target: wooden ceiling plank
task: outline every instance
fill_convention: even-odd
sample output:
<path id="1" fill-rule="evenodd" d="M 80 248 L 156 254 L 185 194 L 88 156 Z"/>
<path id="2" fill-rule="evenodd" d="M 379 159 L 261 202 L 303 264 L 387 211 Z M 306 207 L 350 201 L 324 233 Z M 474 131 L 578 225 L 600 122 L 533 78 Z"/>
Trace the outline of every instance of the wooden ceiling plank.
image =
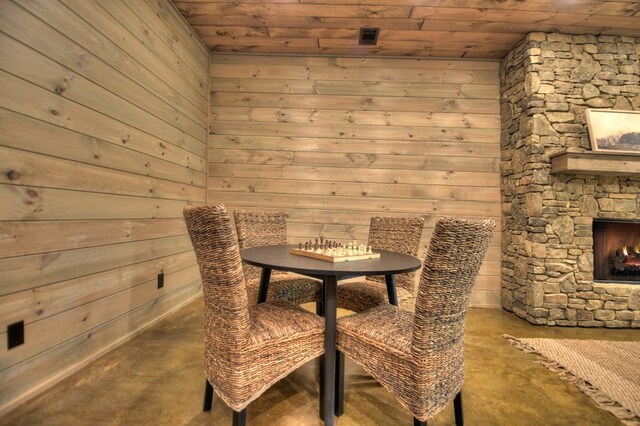
<path id="1" fill-rule="evenodd" d="M 304 4 L 342 5 L 346 4 L 359 5 L 399 5 L 421 7 L 490 9 L 530 11 L 557 12 L 588 14 L 598 14 L 620 16 L 631 16 L 636 12 L 639 5 L 637 0 L 583 0 L 569 1 L 547 0 L 504 0 L 500 1 L 492 0 L 299 0 Z"/>
<path id="2" fill-rule="evenodd" d="M 512 44 L 521 40 L 526 33 L 501 33 L 483 32 L 451 31 L 431 31 L 427 30 L 417 31 L 387 30 L 380 30 L 379 40 L 395 40 L 418 41 L 443 41 L 441 40 L 464 42 L 468 41 L 473 42 L 508 43 Z"/>
<path id="3" fill-rule="evenodd" d="M 604 26 L 561 25 L 553 23 L 537 23 L 534 28 L 530 23 L 521 23 L 497 21 L 490 22 L 481 20 L 461 21 L 452 22 L 440 19 L 424 19 L 423 31 L 430 30 L 445 30 L 465 32 L 493 32 L 497 33 L 506 32 L 521 32 L 525 33 L 532 32 L 558 32 L 568 34 L 587 34 L 614 33 L 620 35 L 640 37 L 640 27 L 629 29 L 608 28 Z"/>
<path id="4" fill-rule="evenodd" d="M 289 37 L 312 38 L 349 38 L 357 40 L 359 36 L 359 29 L 355 28 L 342 28 L 338 29 L 316 28 L 275 28 L 269 28 L 269 33 L 271 37 L 278 37 L 285 38 Z"/>
<path id="5" fill-rule="evenodd" d="M 270 35 L 265 26 L 226 26 L 212 25 L 210 26 L 193 26 L 194 30 L 201 36 L 212 36 L 237 37 L 269 37 Z"/>
<path id="6" fill-rule="evenodd" d="M 465 50 L 473 48 L 480 50 L 492 51 L 509 49 L 514 45 L 511 43 L 466 42 L 431 41 L 420 41 L 390 40 L 392 41 L 379 40 L 376 46 L 360 46 L 370 49 L 388 48 L 393 49 L 408 49 L 429 50 L 433 49 L 454 50 Z M 354 47 L 358 46 L 358 40 L 342 39 L 319 39 L 320 47 Z"/>
<path id="7" fill-rule="evenodd" d="M 624 16 L 633 16 L 639 12 L 640 12 L 640 2 L 636 1 L 624 2 L 626 1 L 604 1 L 603 4 L 595 8 L 593 12 L 595 14 L 607 15 Z"/>
<path id="8" fill-rule="evenodd" d="M 180 2 L 185 3 L 230 3 L 230 0 L 180 0 Z M 298 0 L 268 0 L 269 3 L 290 4 L 295 4 L 302 3 Z M 234 0 L 234 3 L 258 3 L 262 4 L 267 2 L 264 0 Z"/>
<path id="9" fill-rule="evenodd" d="M 411 18 L 424 18 L 450 20 L 469 20 L 529 23 L 533 29 L 540 24 L 571 25 L 581 25 L 587 27 L 608 27 L 636 29 L 640 28 L 640 18 L 621 16 L 600 16 L 596 18 L 591 14 L 528 11 L 516 9 L 507 10 L 489 9 L 455 8 L 421 7 L 414 7 Z"/>
<path id="10" fill-rule="evenodd" d="M 292 4 L 256 3 L 193 3 L 175 2 L 175 4 L 182 13 L 187 16 L 192 15 L 210 14 L 217 15 L 233 15 L 266 16 L 272 15 L 279 16 L 345 17 L 360 18 L 408 18 L 412 8 L 403 6 L 366 6 L 336 5 L 329 7 L 318 5 Z"/>
<path id="11" fill-rule="evenodd" d="M 207 25 L 256 26 L 260 26 L 290 28 L 317 28 L 321 29 L 344 28 L 377 27 L 388 29 L 411 30 L 419 30 L 422 23 L 422 19 L 378 18 L 344 18 L 340 17 L 334 18 L 330 17 L 268 16 L 224 15 L 195 15 L 186 17 L 192 26 Z"/>
<path id="12" fill-rule="evenodd" d="M 291 48 L 298 47 L 318 47 L 317 39 L 297 38 L 283 38 L 257 37 L 237 37 L 211 36 L 205 35 L 201 37 L 208 46 L 241 46 L 262 47 L 275 46 Z"/>

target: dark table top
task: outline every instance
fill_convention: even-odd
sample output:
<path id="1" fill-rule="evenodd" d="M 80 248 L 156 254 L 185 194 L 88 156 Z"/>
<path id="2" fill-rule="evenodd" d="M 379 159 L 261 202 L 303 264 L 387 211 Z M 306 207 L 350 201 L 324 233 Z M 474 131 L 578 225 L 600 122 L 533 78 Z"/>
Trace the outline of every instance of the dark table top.
<path id="1" fill-rule="evenodd" d="M 369 275 L 382 275 L 403 273 L 418 270 L 421 266 L 421 262 L 417 257 L 394 252 L 374 249 L 373 251 L 381 254 L 381 258 L 334 263 L 308 257 L 291 254 L 290 249 L 298 247 L 294 245 L 280 245 L 278 246 L 263 246 L 244 249 L 240 251 L 242 259 L 249 264 L 264 268 L 289 271 L 307 275 L 316 275 L 320 276 L 333 275 L 343 277 Z"/>

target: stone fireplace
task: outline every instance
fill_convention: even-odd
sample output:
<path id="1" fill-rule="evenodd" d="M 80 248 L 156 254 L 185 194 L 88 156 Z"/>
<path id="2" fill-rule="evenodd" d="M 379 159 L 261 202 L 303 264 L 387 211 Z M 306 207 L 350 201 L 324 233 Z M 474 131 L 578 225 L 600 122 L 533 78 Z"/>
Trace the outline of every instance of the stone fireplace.
<path id="1" fill-rule="evenodd" d="M 611 108 L 621 110 L 640 110 L 640 39 L 626 37 L 532 33 L 503 59 L 501 66 L 502 159 L 502 304 L 504 308 L 534 324 L 589 327 L 640 328 L 640 285 L 628 284 L 620 280 L 598 279 L 594 277 L 594 237 L 594 225 L 597 229 L 601 219 L 623 220 L 638 223 L 640 216 L 640 161 L 620 172 L 616 167 L 605 169 L 553 170 L 552 159 L 565 152 L 583 154 L 590 149 L 585 114 L 586 108 Z M 601 155 L 598 161 L 616 161 L 618 156 L 603 160 Z"/>

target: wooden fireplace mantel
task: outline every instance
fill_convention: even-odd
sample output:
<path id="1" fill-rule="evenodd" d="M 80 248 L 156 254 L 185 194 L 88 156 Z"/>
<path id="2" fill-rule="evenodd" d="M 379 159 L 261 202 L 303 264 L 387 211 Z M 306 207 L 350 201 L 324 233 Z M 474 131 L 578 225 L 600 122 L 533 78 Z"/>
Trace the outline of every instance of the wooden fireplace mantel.
<path id="1" fill-rule="evenodd" d="M 550 156 L 551 162 L 551 173 L 565 173 L 607 175 L 627 175 L 640 176 L 640 155 L 618 153 L 614 154 L 605 152 L 595 152 L 591 151 L 583 152 L 578 152 L 566 150 Z"/>

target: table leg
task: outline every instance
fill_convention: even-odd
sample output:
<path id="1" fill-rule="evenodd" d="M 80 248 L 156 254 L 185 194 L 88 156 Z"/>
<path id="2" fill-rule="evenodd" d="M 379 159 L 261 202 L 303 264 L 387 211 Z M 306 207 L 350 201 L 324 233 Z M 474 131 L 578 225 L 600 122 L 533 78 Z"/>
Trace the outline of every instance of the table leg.
<path id="1" fill-rule="evenodd" d="M 324 303 L 325 325 L 325 352 L 323 356 L 321 385 L 322 401 L 320 409 L 320 416 L 324 421 L 325 425 L 334 426 L 335 383 L 336 339 L 336 298 L 337 276 L 326 276 L 324 280 Z"/>
<path id="2" fill-rule="evenodd" d="M 267 298 L 270 277 L 272 270 L 267 268 L 263 268 L 262 271 L 260 280 L 258 296 L 257 303 L 262 303 L 266 302 Z"/>
<path id="3" fill-rule="evenodd" d="M 388 274 L 390 275 L 385 275 L 387 290 L 389 301 L 389 303 L 393 305 L 398 306 L 398 301 L 396 289 L 395 278 L 396 277 L 392 274 Z"/>

